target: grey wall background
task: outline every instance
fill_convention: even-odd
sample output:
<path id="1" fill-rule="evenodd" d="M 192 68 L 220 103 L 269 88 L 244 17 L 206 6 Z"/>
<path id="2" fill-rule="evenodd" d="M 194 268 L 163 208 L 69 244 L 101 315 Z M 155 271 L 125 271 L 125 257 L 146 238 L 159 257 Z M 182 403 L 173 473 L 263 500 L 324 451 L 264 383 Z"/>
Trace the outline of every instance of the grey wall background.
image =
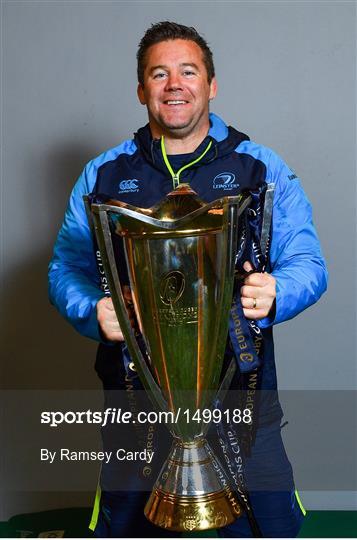
<path id="1" fill-rule="evenodd" d="M 136 128 L 146 122 L 146 112 L 136 99 L 135 53 L 138 41 L 150 23 L 168 19 L 196 26 L 213 48 L 219 86 L 218 96 L 212 105 L 212 110 L 259 142 L 275 149 L 303 179 L 304 187 L 314 207 L 314 216 L 330 271 L 329 291 L 318 304 L 297 318 L 275 329 L 279 386 L 284 389 L 354 389 L 356 384 L 355 349 L 355 117 L 355 2 L 320 2 L 216 2 L 24 1 L 2 1 L 2 79 L 1 262 L 2 349 L 1 386 L 5 389 L 77 389 L 100 388 L 93 369 L 96 344 L 76 334 L 48 303 L 46 288 L 47 265 L 72 185 L 88 160 L 130 136 Z M 0 520 L 21 512 L 64 506 L 89 504 L 91 495 L 86 493 L 15 493 L 10 490 L 2 500 Z M 355 493 L 335 492 L 306 492 L 304 502 L 311 508 L 353 509 Z M 347 449 L 342 448 L 335 460 L 341 462 Z"/>

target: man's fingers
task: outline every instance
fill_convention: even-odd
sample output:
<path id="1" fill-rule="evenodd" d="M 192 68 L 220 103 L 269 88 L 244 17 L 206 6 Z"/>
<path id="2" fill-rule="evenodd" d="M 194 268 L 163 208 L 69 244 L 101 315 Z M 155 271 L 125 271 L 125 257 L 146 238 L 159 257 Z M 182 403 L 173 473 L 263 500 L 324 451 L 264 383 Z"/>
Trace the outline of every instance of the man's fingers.
<path id="1" fill-rule="evenodd" d="M 121 331 L 105 331 L 103 328 L 102 331 L 104 335 L 107 340 L 115 342 L 120 342 L 125 340 Z"/>
<path id="2" fill-rule="evenodd" d="M 133 300 L 131 290 L 129 286 L 124 286 L 123 289 L 123 295 L 125 300 L 127 304 L 132 304 L 133 302 Z"/>
<path id="3" fill-rule="evenodd" d="M 247 277 L 244 281 L 244 284 L 241 288 L 241 300 L 244 314 L 247 319 L 259 320 L 268 316 L 272 308 L 276 294 L 276 282 L 274 277 L 268 273 L 260 273 L 254 272 Z"/>
<path id="4" fill-rule="evenodd" d="M 265 310 L 270 309 L 271 305 L 271 301 L 270 298 L 262 297 L 241 297 L 241 299 L 242 307 L 246 309 L 256 310 L 261 309 Z"/>
<path id="5" fill-rule="evenodd" d="M 108 297 L 105 297 L 98 301 L 97 306 L 97 319 L 100 326 L 102 332 L 106 339 L 110 341 L 123 341 L 124 337 L 119 324 L 113 304 L 112 299 Z M 130 308 L 128 313 L 131 326 L 135 328 L 135 321 L 133 312 Z M 127 299 L 131 299 L 131 295 L 127 292 L 126 293 Z"/>
<path id="6" fill-rule="evenodd" d="M 257 298 L 251 297 L 241 297 L 241 301 L 242 305 L 243 308 L 252 309 L 267 307 L 264 304 L 264 299 L 259 299 L 259 303 Z"/>
<path id="7" fill-rule="evenodd" d="M 244 314 L 247 319 L 257 320 L 265 318 L 267 315 L 267 313 L 265 309 L 247 309 L 243 308 L 243 310 Z"/>
<path id="8" fill-rule="evenodd" d="M 245 285 L 249 285 L 259 287 L 264 287 L 269 281 L 268 275 L 263 273 L 253 273 L 251 274 L 245 278 L 244 283 Z"/>
<path id="9" fill-rule="evenodd" d="M 266 294 L 263 288 L 264 287 L 259 287 L 253 286 L 245 285 L 241 287 L 241 297 L 252 298 L 259 298 L 265 296 Z"/>
<path id="10" fill-rule="evenodd" d="M 124 340 L 122 332 L 120 329 L 120 327 L 110 327 L 109 325 L 105 325 L 104 329 L 103 330 L 107 336 L 118 336 L 120 340 Z"/>
<path id="11" fill-rule="evenodd" d="M 111 341 L 123 341 L 124 339 L 122 332 L 118 323 L 115 323 L 117 324 L 110 322 L 106 321 L 99 325 L 100 326 L 103 333 L 106 338 L 107 339 Z"/>
<path id="12" fill-rule="evenodd" d="M 117 318 L 116 313 L 114 309 L 112 309 L 106 305 L 104 305 L 103 308 L 98 311 L 98 319 L 101 319 L 114 322 L 117 322 Z"/>
<path id="13" fill-rule="evenodd" d="M 111 311 L 114 311 L 114 307 L 113 302 L 111 297 L 104 297 L 98 302 L 98 306 Z"/>
<path id="14" fill-rule="evenodd" d="M 111 318 L 111 319 L 106 318 L 103 322 L 103 326 L 104 324 L 106 328 L 111 329 L 120 329 L 120 327 L 117 319 L 115 318 L 116 319 Z"/>
<path id="15" fill-rule="evenodd" d="M 108 297 L 105 297 L 98 301 L 97 306 L 97 319 L 102 332 L 106 339 L 110 341 L 121 341 L 124 339 L 118 322 L 112 301 L 112 299 Z"/>
<path id="16" fill-rule="evenodd" d="M 243 267 L 246 272 L 250 272 L 251 271 L 254 269 L 252 265 L 249 261 L 245 261 L 243 265 Z"/>

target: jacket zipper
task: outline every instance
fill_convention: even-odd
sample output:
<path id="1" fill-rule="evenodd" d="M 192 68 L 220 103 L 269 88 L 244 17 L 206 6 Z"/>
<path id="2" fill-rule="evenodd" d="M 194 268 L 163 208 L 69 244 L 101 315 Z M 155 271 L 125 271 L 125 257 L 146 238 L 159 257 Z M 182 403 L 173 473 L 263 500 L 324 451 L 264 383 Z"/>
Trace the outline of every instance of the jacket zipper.
<path id="1" fill-rule="evenodd" d="M 212 145 L 212 139 L 208 144 L 206 148 L 202 154 L 197 158 L 193 161 L 187 164 L 182 167 L 175 173 L 168 159 L 166 152 L 164 141 L 164 137 L 161 135 L 161 149 L 163 157 L 165 164 L 171 175 L 173 184 L 173 188 L 175 189 L 179 186 L 180 182 L 180 174 L 186 169 L 192 166 L 201 160 L 206 154 L 209 150 Z"/>

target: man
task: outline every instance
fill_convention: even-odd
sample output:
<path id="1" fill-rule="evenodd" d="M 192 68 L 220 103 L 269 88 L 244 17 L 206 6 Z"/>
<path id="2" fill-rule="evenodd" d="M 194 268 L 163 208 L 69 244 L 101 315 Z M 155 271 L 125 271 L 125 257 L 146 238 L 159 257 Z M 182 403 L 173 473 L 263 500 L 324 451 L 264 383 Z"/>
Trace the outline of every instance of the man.
<path id="1" fill-rule="evenodd" d="M 275 183 L 271 244 L 267 272 L 261 272 L 250 245 L 241 268 L 249 273 L 240 290 L 240 300 L 246 320 L 256 321 L 264 339 L 264 352 L 259 374 L 261 388 L 272 392 L 277 388 L 271 325 L 290 319 L 318 300 L 326 288 L 327 274 L 311 216 L 311 209 L 296 176 L 274 152 L 250 141 L 247 136 L 226 125 L 218 116 L 209 113 L 209 103 L 216 95 L 217 89 L 212 54 L 207 44 L 195 29 L 169 22 L 162 22 L 152 26 L 140 42 L 138 53 L 138 96 L 141 104 L 147 107 L 150 124 L 138 130 L 133 140 L 129 140 L 101 155 L 87 165 L 74 188 L 56 244 L 49 275 L 51 301 L 79 332 L 99 341 L 96 369 L 106 389 L 124 389 L 124 378 L 132 373 L 120 329 L 111 300 L 102 292 L 94 255 L 93 243 L 81 196 L 89 193 L 104 194 L 136 206 L 150 207 L 183 182 L 188 182 L 201 198 L 208 202 L 225 195 L 235 195 L 246 188 L 258 194 L 264 192 L 268 183 Z M 296 536 L 302 523 L 303 510 L 294 487 L 292 472 L 280 436 L 281 407 L 275 398 L 267 401 L 261 409 L 256 437 L 246 464 L 248 485 L 254 485 L 254 477 L 269 479 L 266 489 L 253 488 L 252 501 L 256 516 L 264 536 L 283 537 Z M 147 495 L 135 490 L 128 493 L 106 490 L 106 470 L 102 474 L 102 492 L 99 504 L 100 510 L 95 532 L 97 536 L 170 536 L 168 532 L 150 525 L 142 515 Z M 221 536 L 252 536 L 245 517 L 218 531 Z M 257 211 L 255 218 L 261 230 L 261 214 Z"/>

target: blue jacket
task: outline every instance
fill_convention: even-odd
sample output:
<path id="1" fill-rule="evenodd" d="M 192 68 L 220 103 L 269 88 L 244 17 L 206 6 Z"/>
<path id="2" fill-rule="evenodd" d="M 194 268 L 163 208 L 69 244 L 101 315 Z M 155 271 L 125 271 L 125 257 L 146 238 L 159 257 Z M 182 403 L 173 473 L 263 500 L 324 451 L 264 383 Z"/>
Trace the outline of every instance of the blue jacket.
<path id="1" fill-rule="evenodd" d="M 277 291 L 275 317 L 259 321 L 266 341 L 264 387 L 270 389 L 276 388 L 276 381 L 271 326 L 290 319 L 317 301 L 326 289 L 327 281 L 327 272 L 312 219 L 311 207 L 294 172 L 271 150 L 253 142 L 245 135 L 226 125 L 218 116 L 211 114 L 209 134 L 193 154 L 169 157 L 172 169 L 177 172 L 188 162 L 193 163 L 207 149 L 208 143 L 213 142 L 204 157 L 195 164 L 181 171 L 179 181 L 188 181 L 201 198 L 208 202 L 226 195 L 235 195 L 243 188 L 256 189 L 267 183 L 275 183 L 275 187 L 269 267 L 277 282 Z M 79 178 L 72 192 L 64 220 L 55 245 L 53 258 L 49 267 L 49 293 L 51 301 L 65 318 L 83 335 L 101 341 L 96 316 L 96 304 L 102 296 L 91 235 L 83 203 L 82 196 L 91 193 L 102 193 L 137 206 L 149 207 L 163 198 L 173 187 L 173 179 L 164 160 L 159 141 L 152 139 L 149 128 L 145 126 L 136 133 L 134 139 L 126 141 L 89 162 Z"/>

